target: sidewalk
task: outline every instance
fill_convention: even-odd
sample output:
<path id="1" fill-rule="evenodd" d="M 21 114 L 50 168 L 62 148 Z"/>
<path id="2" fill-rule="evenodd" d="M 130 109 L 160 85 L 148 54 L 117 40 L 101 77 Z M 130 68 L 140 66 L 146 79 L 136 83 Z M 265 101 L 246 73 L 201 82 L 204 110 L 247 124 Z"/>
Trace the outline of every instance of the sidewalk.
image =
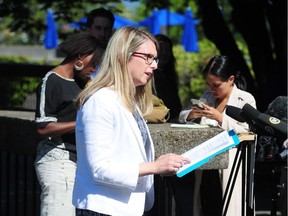
<path id="1" fill-rule="evenodd" d="M 33 60 L 42 60 L 51 61 L 60 60 L 60 61 L 64 58 L 62 57 L 57 57 L 56 53 L 56 49 L 49 49 L 51 50 L 46 49 L 42 46 L 19 46 L 21 45 L 14 46 L 10 46 L 0 45 L 0 56 L 25 56 Z"/>

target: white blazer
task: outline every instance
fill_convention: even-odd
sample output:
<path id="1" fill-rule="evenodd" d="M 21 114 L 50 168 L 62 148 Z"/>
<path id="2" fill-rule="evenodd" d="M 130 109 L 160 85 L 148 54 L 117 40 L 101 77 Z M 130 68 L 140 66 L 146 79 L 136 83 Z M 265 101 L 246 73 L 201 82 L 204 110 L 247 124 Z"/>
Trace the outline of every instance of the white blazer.
<path id="1" fill-rule="evenodd" d="M 76 128 L 77 164 L 76 175 L 73 194 L 73 203 L 77 208 L 90 210 L 114 216 L 141 216 L 145 210 L 149 210 L 152 207 L 154 200 L 153 175 L 139 177 L 139 164 L 146 162 L 150 162 L 154 160 L 154 148 L 147 124 L 148 137 L 150 140 L 150 145 L 144 146 L 140 130 L 131 112 L 124 108 L 118 99 L 116 92 L 107 88 L 103 88 L 92 95 L 84 105 L 77 113 Z"/>

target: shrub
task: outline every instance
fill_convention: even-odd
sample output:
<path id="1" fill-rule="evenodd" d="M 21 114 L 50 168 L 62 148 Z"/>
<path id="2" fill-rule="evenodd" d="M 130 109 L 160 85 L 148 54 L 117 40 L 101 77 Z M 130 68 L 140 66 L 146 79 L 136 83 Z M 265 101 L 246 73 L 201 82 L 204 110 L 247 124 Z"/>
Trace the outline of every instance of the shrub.
<path id="1" fill-rule="evenodd" d="M 34 93 L 37 86 L 41 79 L 40 77 L 32 77 L 16 76 L 13 73 L 12 76 L 1 76 L 0 85 L 1 90 L 0 101 L 0 109 L 23 109 L 23 103 L 28 95 Z M 27 64 L 37 64 L 41 65 L 45 64 L 45 60 L 38 61 L 34 61 L 25 56 L 13 57 L 15 56 L 0 56 L 0 64 L 3 63 Z"/>
<path id="2" fill-rule="evenodd" d="M 199 53 L 191 53 L 185 52 L 181 45 L 174 45 L 173 50 L 176 60 L 176 70 L 178 74 L 179 80 L 179 95 L 183 106 L 190 105 L 190 98 L 199 98 L 202 94 L 206 88 L 206 83 L 202 73 L 203 68 L 204 68 L 210 59 L 212 57 L 218 53 L 217 49 L 208 39 L 204 39 L 199 42 Z"/>

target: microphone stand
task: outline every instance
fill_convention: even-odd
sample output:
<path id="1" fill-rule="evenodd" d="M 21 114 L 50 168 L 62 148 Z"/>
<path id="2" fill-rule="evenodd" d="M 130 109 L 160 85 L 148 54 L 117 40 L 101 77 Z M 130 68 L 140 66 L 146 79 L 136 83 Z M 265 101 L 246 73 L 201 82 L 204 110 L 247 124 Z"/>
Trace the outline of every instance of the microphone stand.
<path id="1" fill-rule="evenodd" d="M 263 136 L 268 138 L 260 137 L 259 143 L 260 147 L 258 155 L 259 159 L 258 160 L 258 164 L 262 164 L 261 167 L 265 167 L 265 171 L 269 171 L 269 175 L 271 175 L 271 181 L 272 185 L 271 190 L 271 205 L 270 216 L 277 216 L 277 210 L 281 211 L 282 215 L 287 215 L 287 195 L 285 199 L 285 194 L 287 194 L 287 177 L 283 179 L 286 175 L 282 173 L 287 173 L 287 161 L 285 164 L 285 157 L 287 157 L 287 147 L 279 154 L 279 147 L 282 143 L 282 141 L 277 142 L 277 138 L 269 136 Z M 271 146 L 267 154 L 264 147 Z"/>
<path id="2" fill-rule="evenodd" d="M 242 195 L 241 199 L 242 207 L 241 205 L 242 211 L 242 216 L 253 216 L 255 208 L 254 203 L 254 175 L 255 163 L 256 145 L 257 137 L 258 136 L 254 135 L 255 139 L 253 140 L 242 141 L 239 145 L 237 149 L 236 155 L 233 163 L 231 171 L 225 191 L 222 202 L 222 216 L 226 216 L 230 201 L 234 188 L 237 177 L 241 163 L 242 163 Z"/>

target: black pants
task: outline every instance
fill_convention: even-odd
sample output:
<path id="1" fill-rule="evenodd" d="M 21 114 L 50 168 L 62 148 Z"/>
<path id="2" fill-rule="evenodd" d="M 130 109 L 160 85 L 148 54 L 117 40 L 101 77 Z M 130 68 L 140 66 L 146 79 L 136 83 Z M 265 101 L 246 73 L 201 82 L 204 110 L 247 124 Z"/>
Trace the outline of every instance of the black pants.
<path id="1" fill-rule="evenodd" d="M 202 175 L 202 179 L 200 188 L 201 198 L 201 206 L 202 212 L 204 216 L 221 216 L 222 210 L 221 212 L 222 196 L 222 190 L 220 178 L 218 170 L 203 170 Z M 171 178 L 171 182 L 174 193 L 174 196 L 176 204 L 176 216 L 193 216 L 194 187 L 195 181 L 195 177 L 194 172 L 191 172 L 181 178 L 174 176 Z"/>
<path id="2" fill-rule="evenodd" d="M 200 191 L 201 189 L 201 204 L 204 216 L 212 216 L 210 215 L 217 216 L 221 216 L 222 212 L 221 203 L 222 205 L 222 188 L 220 179 L 219 172 L 218 170 L 203 170 L 202 177 L 201 186 Z"/>
<path id="3" fill-rule="evenodd" d="M 111 216 L 109 215 L 100 213 L 91 211 L 90 210 L 78 209 L 76 207 L 76 216 Z"/>
<path id="4" fill-rule="evenodd" d="M 176 176 L 171 177 L 170 181 L 174 195 L 174 197 L 176 205 L 176 216 L 193 216 L 193 211 L 194 193 L 194 189 L 195 177 L 194 172 L 191 172 L 180 178 Z"/>

